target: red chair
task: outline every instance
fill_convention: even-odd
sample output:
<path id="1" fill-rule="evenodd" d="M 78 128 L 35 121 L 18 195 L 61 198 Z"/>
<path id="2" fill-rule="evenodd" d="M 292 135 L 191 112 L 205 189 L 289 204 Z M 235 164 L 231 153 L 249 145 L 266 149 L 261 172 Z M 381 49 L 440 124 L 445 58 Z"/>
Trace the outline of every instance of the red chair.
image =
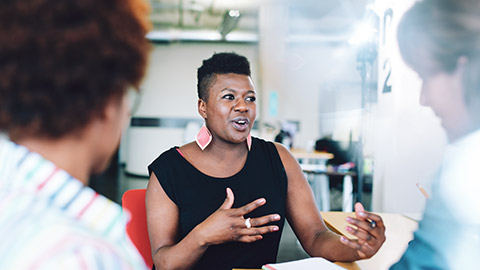
<path id="1" fill-rule="evenodd" d="M 146 219 L 146 215 L 145 200 L 146 189 L 135 189 L 133 190 L 129 190 L 124 193 L 122 197 L 122 207 L 130 211 L 132 217 L 130 221 L 126 227 L 126 231 L 128 235 L 137 248 L 139 252 L 144 259 L 147 266 L 151 269 L 153 265 L 153 262 L 151 254 L 151 247 L 148 235 Z"/>

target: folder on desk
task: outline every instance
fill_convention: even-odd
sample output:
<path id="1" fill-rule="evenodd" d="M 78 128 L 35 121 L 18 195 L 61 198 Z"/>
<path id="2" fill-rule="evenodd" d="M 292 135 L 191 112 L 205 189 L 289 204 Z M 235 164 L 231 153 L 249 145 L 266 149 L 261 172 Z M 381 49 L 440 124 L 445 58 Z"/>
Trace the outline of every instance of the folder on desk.
<path id="1" fill-rule="evenodd" d="M 325 259 L 321 258 L 309 258 L 305 259 L 293 261 L 283 263 L 269 264 L 264 265 L 261 269 L 268 270 L 296 270 L 300 269 L 305 270 L 316 270 L 320 269 L 325 270 L 340 270 L 344 268 L 334 264 Z"/>

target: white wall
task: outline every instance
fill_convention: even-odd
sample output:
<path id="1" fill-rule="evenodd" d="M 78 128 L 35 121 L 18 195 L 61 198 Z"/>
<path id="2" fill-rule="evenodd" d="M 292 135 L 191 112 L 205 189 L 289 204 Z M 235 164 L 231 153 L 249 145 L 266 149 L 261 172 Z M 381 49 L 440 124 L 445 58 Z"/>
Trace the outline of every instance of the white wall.
<path id="1" fill-rule="evenodd" d="M 373 210 L 384 212 L 416 213 L 423 211 L 425 199 L 416 187 L 417 181 L 429 190 L 433 175 L 440 164 L 441 158 L 446 141 L 445 135 L 437 119 L 429 108 L 421 107 L 419 101 L 421 82 L 417 75 L 405 65 L 398 50 L 396 31 L 399 20 L 404 12 L 410 7 L 413 1 L 377 0 L 377 7 L 380 13 L 390 7 L 394 11 L 392 24 L 386 28 L 386 43 L 380 45 L 379 56 L 379 97 L 378 104 L 374 109 L 375 121 L 374 140 L 374 159 Z M 387 74 L 387 70 L 383 70 L 383 63 L 386 58 L 390 58 L 392 68 L 391 79 L 392 93 L 382 93 L 383 83 Z M 379 32 L 383 33 L 383 25 Z"/>
<path id="2" fill-rule="evenodd" d="M 310 140 L 315 140 L 326 135 L 333 135 L 334 139 L 348 141 L 350 132 L 357 134 L 359 125 L 358 113 L 361 106 L 361 92 L 360 75 L 356 68 L 356 49 L 346 44 L 339 46 L 331 46 L 327 44 L 311 43 L 313 44 L 293 44 L 288 47 L 289 59 L 293 59 L 287 64 L 287 91 L 283 94 L 282 107 L 282 115 L 288 119 L 300 119 L 302 131 L 297 135 L 296 142 L 300 148 Z M 296 61 L 303 63 L 300 67 L 289 63 Z"/>
<path id="3" fill-rule="evenodd" d="M 196 87 L 197 83 L 197 68 L 201 66 L 203 60 L 209 58 L 214 52 L 234 51 L 247 57 L 251 61 L 252 78 L 257 88 L 259 88 L 257 72 L 258 59 L 257 46 L 253 44 L 202 43 L 173 43 L 171 44 L 155 44 L 151 53 L 147 74 L 143 82 L 142 91 L 142 100 L 138 112 L 134 115 L 137 117 L 195 117 L 199 118 L 197 111 L 197 100 L 198 100 Z"/>

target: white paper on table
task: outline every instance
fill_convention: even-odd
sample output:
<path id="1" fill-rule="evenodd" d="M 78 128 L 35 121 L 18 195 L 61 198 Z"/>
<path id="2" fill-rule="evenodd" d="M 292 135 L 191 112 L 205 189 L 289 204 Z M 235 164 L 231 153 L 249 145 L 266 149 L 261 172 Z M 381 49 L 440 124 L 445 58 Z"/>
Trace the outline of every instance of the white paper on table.
<path id="1" fill-rule="evenodd" d="M 325 270 L 338 270 L 345 269 L 325 259 L 321 258 L 308 258 L 306 259 L 298 260 L 289 262 L 272 264 L 263 265 L 262 269 L 267 270 L 296 270 L 300 269 L 305 270 L 316 270 L 320 269 Z"/>

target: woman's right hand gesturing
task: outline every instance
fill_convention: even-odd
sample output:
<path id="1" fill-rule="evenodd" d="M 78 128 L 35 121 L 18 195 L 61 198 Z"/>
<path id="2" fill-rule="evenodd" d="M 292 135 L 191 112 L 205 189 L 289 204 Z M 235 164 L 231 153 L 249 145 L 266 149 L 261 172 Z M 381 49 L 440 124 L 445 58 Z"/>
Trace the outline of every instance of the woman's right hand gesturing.
<path id="1" fill-rule="evenodd" d="M 248 223 L 244 216 L 259 207 L 265 204 L 266 200 L 262 198 L 256 200 L 239 208 L 231 208 L 234 202 L 234 195 L 231 188 L 226 189 L 227 196 L 224 202 L 217 211 L 212 214 L 203 222 L 196 226 L 194 230 L 200 238 L 199 240 L 202 246 L 214 245 L 232 241 L 245 242 L 253 242 L 263 239 L 263 234 L 278 231 L 279 227 L 274 225 L 264 226 L 269 223 L 280 220 L 279 214 L 273 214 L 255 218 L 248 219 L 250 223 L 250 228 L 247 227 Z"/>

